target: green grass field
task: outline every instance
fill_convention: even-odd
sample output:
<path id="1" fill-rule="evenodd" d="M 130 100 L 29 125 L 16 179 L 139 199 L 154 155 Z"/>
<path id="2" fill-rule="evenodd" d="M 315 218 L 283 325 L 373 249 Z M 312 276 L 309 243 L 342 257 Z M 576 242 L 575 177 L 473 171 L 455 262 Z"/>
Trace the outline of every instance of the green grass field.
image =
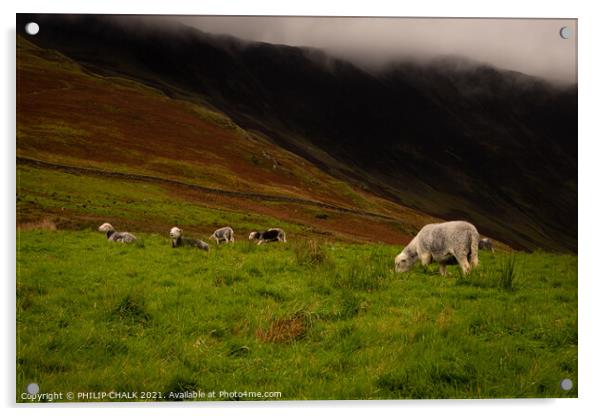
<path id="1" fill-rule="evenodd" d="M 239 234 L 236 244 L 213 246 L 208 253 L 193 249 L 172 249 L 166 236 L 138 233 L 140 243 L 132 245 L 110 244 L 102 234 L 90 228 L 77 231 L 18 230 L 17 325 L 17 401 L 29 382 L 39 383 L 42 392 L 137 391 L 183 392 L 188 391 L 279 391 L 281 400 L 308 399 L 486 398 L 513 397 L 577 397 L 577 257 L 536 252 L 531 254 L 481 253 L 481 267 L 468 278 L 461 278 L 457 266 L 450 267 L 451 276 L 439 277 L 435 265 L 402 275 L 393 273 L 393 259 L 400 247 L 336 243 L 317 245 L 290 235 L 288 244 L 251 245 Z M 576 386 L 568 393 L 560 389 L 560 380 L 570 377 Z"/>

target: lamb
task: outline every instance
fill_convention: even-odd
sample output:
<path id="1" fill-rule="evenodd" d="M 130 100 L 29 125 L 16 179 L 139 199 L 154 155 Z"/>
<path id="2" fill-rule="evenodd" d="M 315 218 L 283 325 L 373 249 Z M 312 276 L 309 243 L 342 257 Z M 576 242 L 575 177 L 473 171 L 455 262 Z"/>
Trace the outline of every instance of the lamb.
<path id="1" fill-rule="evenodd" d="M 494 252 L 493 243 L 491 239 L 487 238 L 481 238 L 479 242 L 479 250 L 487 250 L 493 252 Z"/>
<path id="2" fill-rule="evenodd" d="M 423 227 L 414 238 L 395 259 L 395 271 L 400 272 L 408 272 L 416 261 L 420 260 L 424 266 L 434 261 L 439 262 L 439 271 L 441 275 L 447 275 L 446 266 L 455 260 L 460 266 L 464 276 L 473 268 L 478 266 L 479 233 L 473 224 L 463 221 L 453 221 L 435 224 L 429 224 Z"/>
<path id="3" fill-rule="evenodd" d="M 210 237 L 210 239 L 214 239 L 219 246 L 220 241 L 224 241 L 227 243 L 234 242 L 234 232 L 232 228 L 230 227 L 223 227 L 214 231 L 214 232 Z"/>
<path id="4" fill-rule="evenodd" d="M 183 237 L 182 236 L 183 233 L 181 229 L 177 227 L 173 227 L 170 231 L 170 236 L 172 239 L 172 248 L 182 247 L 183 246 L 187 246 L 196 247 L 202 250 L 209 251 L 209 245 L 205 242 L 201 240 Z"/>
<path id="5" fill-rule="evenodd" d="M 255 232 L 251 232 L 249 235 L 249 240 L 258 240 L 258 246 L 264 242 L 286 242 L 286 234 L 282 229 L 278 228 L 271 228 L 265 231 Z"/>
<path id="6" fill-rule="evenodd" d="M 98 229 L 98 231 L 106 233 L 107 239 L 112 242 L 131 243 L 136 241 L 136 237 L 132 234 L 128 232 L 116 232 L 113 226 L 109 223 L 103 223 Z"/>

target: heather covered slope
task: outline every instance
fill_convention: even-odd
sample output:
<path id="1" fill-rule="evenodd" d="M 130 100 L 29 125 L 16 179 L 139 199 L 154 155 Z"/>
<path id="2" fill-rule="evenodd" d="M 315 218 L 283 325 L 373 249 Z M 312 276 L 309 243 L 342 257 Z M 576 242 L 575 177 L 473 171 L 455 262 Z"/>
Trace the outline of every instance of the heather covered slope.
<path id="1" fill-rule="evenodd" d="M 201 104 L 167 97 L 158 90 L 118 77 L 105 77 L 90 73 L 74 62 L 54 51 L 41 49 L 19 37 L 17 52 L 18 76 L 17 131 L 18 181 L 17 220 L 19 224 L 32 224 L 49 218 L 61 227 L 80 228 L 108 220 L 148 231 L 166 231 L 175 224 L 186 224 L 189 231 L 210 232 L 220 223 L 216 216 L 207 214 L 212 210 L 262 216 L 262 221 L 247 221 L 236 230 L 242 233 L 256 227 L 266 227 L 284 224 L 299 233 L 353 241 L 378 241 L 395 244 L 406 243 L 420 226 L 436 219 L 374 195 L 326 174 L 306 160 L 277 146 L 260 133 L 243 130 L 224 114 Z M 177 212 L 183 203 L 206 214 L 203 218 L 191 213 L 188 218 Z M 118 191 L 122 183 L 133 190 L 127 193 Z"/>
<path id="2" fill-rule="evenodd" d="M 55 16 L 36 16 L 49 30 L 31 40 L 41 46 L 58 50 L 94 72 L 125 76 L 159 89 L 168 96 L 205 104 L 224 113 L 244 130 L 259 132 L 280 147 L 304 158 L 330 175 L 398 203 L 445 219 L 469 219 L 482 231 L 517 248 L 577 251 L 577 129 L 576 86 L 557 86 L 529 76 L 455 58 L 445 58 L 427 65 L 397 63 L 376 72 L 367 72 L 350 63 L 329 57 L 317 50 L 247 42 L 224 36 L 213 36 L 185 26 L 154 26 L 142 20 L 130 30 L 113 17 L 62 18 Z"/>

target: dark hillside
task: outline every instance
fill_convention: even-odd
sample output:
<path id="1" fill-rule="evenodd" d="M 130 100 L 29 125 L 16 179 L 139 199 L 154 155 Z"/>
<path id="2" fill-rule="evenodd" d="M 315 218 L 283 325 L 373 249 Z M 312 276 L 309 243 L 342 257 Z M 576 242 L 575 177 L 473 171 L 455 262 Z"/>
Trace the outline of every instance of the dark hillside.
<path id="1" fill-rule="evenodd" d="M 162 90 L 170 96 L 207 104 L 225 113 L 240 126 L 267 134 L 280 146 L 313 162 L 326 172 L 389 199 L 442 218 L 471 220 L 484 232 L 517 248 L 577 251 L 577 87 L 559 87 L 536 78 L 454 58 L 445 58 L 426 65 L 396 63 L 378 73 L 369 73 L 345 61 L 333 59 L 316 50 L 241 41 L 231 37 L 210 35 L 184 26 L 154 26 L 142 20 L 132 27 L 115 17 L 74 17 L 17 15 L 18 28 L 31 19 L 41 23 L 41 34 L 27 38 L 42 48 L 56 49 L 93 72 L 126 76 Z"/>

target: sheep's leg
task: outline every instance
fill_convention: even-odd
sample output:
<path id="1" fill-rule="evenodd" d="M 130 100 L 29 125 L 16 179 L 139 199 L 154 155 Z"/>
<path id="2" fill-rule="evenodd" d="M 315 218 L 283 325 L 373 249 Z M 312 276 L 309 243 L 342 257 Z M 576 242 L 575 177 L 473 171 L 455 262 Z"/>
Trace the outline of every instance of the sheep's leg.
<path id="1" fill-rule="evenodd" d="M 479 237 L 477 236 L 473 238 L 472 238 L 469 256 L 470 256 L 470 264 L 472 268 L 477 267 L 479 263 L 478 257 L 479 245 Z"/>
<path id="2" fill-rule="evenodd" d="M 466 257 L 467 256 L 462 256 L 461 258 L 457 259 L 462 271 L 462 273 L 464 276 L 468 274 L 470 271 L 470 265 Z"/>
<path id="3" fill-rule="evenodd" d="M 470 264 L 471 268 L 473 268 L 477 267 L 479 263 L 478 259 L 478 255 L 472 255 L 471 253 L 470 260 Z"/>
<path id="4" fill-rule="evenodd" d="M 440 263 L 439 264 L 439 271 L 442 276 L 447 276 L 446 264 L 442 262 Z"/>

